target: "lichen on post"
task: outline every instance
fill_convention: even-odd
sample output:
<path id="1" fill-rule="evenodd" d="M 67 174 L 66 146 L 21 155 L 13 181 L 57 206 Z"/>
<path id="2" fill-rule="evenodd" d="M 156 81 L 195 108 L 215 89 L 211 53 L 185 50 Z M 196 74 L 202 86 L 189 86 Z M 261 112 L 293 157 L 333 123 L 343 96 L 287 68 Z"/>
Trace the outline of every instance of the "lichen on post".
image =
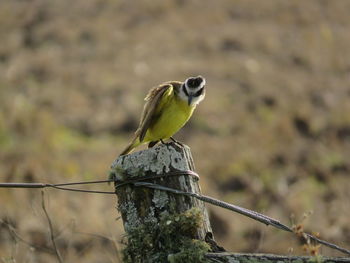
<path id="1" fill-rule="evenodd" d="M 118 208 L 122 216 L 124 227 L 128 241 L 124 253 L 124 262 L 185 262 L 184 259 L 188 259 L 188 262 L 207 262 L 203 255 L 210 249 L 204 240 L 207 233 L 212 231 L 208 217 L 208 214 L 203 202 L 191 197 L 143 187 L 137 187 L 132 184 L 124 184 L 119 187 L 116 183 L 116 193 L 118 197 Z M 189 147 L 179 145 L 175 143 L 169 143 L 120 157 L 113 162 L 112 171 L 117 180 L 125 181 L 133 179 L 137 180 L 147 177 L 152 177 L 148 182 L 187 192 L 201 193 L 197 178 L 185 173 L 176 175 L 175 173 L 195 170 Z"/>

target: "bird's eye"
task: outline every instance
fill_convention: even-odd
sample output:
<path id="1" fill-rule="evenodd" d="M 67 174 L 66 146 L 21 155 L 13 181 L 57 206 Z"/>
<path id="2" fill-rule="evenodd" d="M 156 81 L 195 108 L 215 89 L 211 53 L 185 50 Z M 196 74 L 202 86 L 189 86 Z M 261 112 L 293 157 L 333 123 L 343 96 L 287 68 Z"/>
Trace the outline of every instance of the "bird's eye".
<path id="1" fill-rule="evenodd" d="M 197 97 L 201 95 L 203 91 L 204 87 L 203 87 L 195 93 L 194 96 Z"/>

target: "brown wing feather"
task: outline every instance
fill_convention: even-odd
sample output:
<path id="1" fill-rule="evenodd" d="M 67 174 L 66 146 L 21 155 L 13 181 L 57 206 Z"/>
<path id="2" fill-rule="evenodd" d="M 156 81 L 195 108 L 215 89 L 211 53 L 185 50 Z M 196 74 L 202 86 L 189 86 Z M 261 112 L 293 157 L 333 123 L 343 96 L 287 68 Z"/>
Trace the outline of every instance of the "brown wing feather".
<path id="1" fill-rule="evenodd" d="M 165 92 L 170 88 L 173 86 L 169 83 L 166 83 L 161 85 L 150 90 L 148 94 L 145 99 L 146 101 L 142 114 L 141 119 L 139 126 L 139 127 L 135 133 L 137 139 L 137 137 L 139 137 L 141 142 L 143 140 L 150 125 L 153 120 L 154 114 L 155 111 L 158 105 L 160 100 Z"/>

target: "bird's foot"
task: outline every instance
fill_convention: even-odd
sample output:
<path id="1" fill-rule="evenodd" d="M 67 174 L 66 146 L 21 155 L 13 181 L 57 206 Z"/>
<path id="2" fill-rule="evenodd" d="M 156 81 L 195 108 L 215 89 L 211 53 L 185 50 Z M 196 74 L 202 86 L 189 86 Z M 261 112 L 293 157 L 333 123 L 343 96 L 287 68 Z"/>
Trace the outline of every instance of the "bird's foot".
<path id="1" fill-rule="evenodd" d="M 152 141 L 148 144 L 148 148 L 151 148 L 156 145 L 159 141 Z M 162 141 L 162 143 L 163 143 L 163 142 Z"/>
<path id="2" fill-rule="evenodd" d="M 184 144 L 183 144 L 172 137 L 169 138 L 176 144 L 182 147 L 184 147 Z"/>

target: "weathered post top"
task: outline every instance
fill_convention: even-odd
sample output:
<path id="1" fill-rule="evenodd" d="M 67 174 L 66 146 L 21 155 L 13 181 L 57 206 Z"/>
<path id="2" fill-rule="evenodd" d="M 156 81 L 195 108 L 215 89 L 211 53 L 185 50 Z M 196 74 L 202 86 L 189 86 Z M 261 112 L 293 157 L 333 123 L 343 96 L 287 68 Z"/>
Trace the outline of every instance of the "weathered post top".
<path id="1" fill-rule="evenodd" d="M 208 214 L 203 202 L 192 197 L 149 188 L 142 186 L 135 186 L 134 182 L 140 181 L 151 183 L 186 192 L 200 193 L 198 178 L 194 172 L 194 165 L 189 147 L 179 145 L 175 143 L 167 143 L 145 150 L 119 157 L 113 162 L 112 167 L 116 180 L 116 193 L 118 197 L 118 209 L 122 216 L 124 227 L 129 242 L 124 252 L 124 262 L 167 262 L 168 257 L 178 260 L 186 260 L 182 262 L 198 262 L 192 261 L 196 250 L 200 250 L 198 257 L 202 257 L 209 247 L 204 240 L 207 233 L 212 231 L 208 217 Z M 141 261 L 145 258 L 162 258 L 166 261 Z"/>

